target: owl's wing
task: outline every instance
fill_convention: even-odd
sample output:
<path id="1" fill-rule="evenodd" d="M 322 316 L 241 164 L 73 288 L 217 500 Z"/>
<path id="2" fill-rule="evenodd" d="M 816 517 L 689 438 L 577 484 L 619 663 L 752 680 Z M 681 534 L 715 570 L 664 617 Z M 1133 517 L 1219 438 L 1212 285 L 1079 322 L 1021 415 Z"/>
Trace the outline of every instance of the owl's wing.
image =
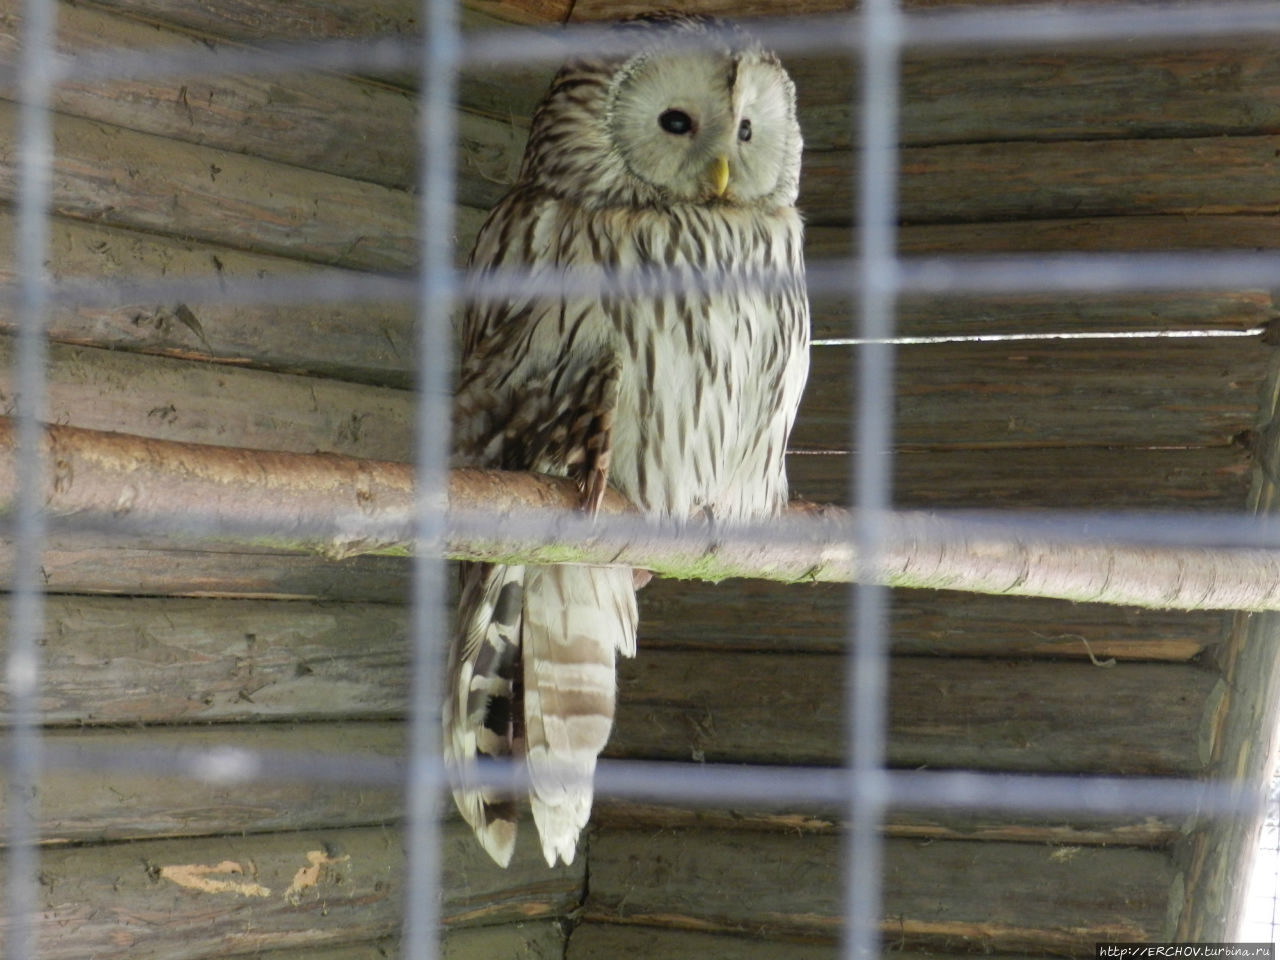
<path id="1" fill-rule="evenodd" d="M 463 565 L 461 600 L 449 661 L 451 688 L 442 705 L 444 760 L 454 779 L 453 793 L 458 810 L 474 830 L 483 848 L 502 866 L 509 864 L 515 844 L 517 809 L 510 797 L 476 786 L 476 760 L 478 756 L 509 757 L 520 739 L 521 710 L 515 682 L 520 669 L 520 637 L 523 613 L 525 567 L 475 563 Z"/>
<path id="2" fill-rule="evenodd" d="M 450 664 L 453 687 L 445 723 L 446 757 L 456 777 L 455 800 L 485 847 L 500 864 L 509 861 L 515 835 L 515 804 L 475 786 L 475 757 L 525 754 L 531 778 L 530 798 L 547 863 L 570 862 L 593 801 L 589 778 L 612 723 L 615 695 L 614 656 L 634 654 L 637 616 L 631 570 L 592 566 L 516 567 L 464 564 L 465 583 Z M 594 512 L 606 490 L 621 366 L 606 337 L 600 337 L 598 303 L 516 299 L 469 310 L 463 333 L 464 359 L 455 406 L 455 441 L 458 463 L 573 477 L 581 491 L 583 508 Z M 566 231 L 546 226 L 555 216 L 535 213 L 513 194 L 486 224 L 473 258 L 477 267 L 509 265 L 534 249 L 559 251 Z M 533 221 L 517 229 L 508 218 L 517 215 Z M 548 241 L 549 247 L 536 244 L 522 230 Z"/>

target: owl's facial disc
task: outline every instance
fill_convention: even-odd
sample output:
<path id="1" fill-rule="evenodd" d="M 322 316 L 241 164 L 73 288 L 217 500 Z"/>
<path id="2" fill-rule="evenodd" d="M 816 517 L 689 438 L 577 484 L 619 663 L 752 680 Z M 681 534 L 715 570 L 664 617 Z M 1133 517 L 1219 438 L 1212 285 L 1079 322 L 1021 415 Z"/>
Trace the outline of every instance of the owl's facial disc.
<path id="1" fill-rule="evenodd" d="M 632 59 L 616 73 L 608 101 L 608 136 L 628 175 L 656 189 L 671 202 L 752 202 L 768 196 L 777 188 L 787 153 L 799 146 L 786 75 L 774 64 L 752 56 L 710 52 L 644 53 Z"/>

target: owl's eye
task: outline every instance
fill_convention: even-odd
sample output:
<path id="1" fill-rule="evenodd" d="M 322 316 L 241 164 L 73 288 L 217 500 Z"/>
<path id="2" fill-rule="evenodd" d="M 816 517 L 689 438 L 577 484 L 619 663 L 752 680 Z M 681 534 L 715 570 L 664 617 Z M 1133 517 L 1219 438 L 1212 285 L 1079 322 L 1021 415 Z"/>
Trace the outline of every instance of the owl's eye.
<path id="1" fill-rule="evenodd" d="M 674 135 L 683 135 L 691 133 L 694 128 L 694 121 L 687 113 L 674 109 L 669 109 L 662 113 L 658 119 L 660 125 L 663 130 Z"/>
<path id="2" fill-rule="evenodd" d="M 752 134 L 752 127 L 750 119 L 744 119 L 739 123 L 738 134 L 738 139 L 742 142 L 747 142 L 751 140 Z"/>

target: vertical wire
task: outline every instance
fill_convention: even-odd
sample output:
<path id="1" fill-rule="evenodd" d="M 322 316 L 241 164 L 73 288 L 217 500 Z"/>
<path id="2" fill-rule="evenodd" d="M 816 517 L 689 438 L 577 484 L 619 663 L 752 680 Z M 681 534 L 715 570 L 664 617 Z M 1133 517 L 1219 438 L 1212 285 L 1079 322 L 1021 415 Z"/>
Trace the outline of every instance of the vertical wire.
<path id="1" fill-rule="evenodd" d="M 451 315 L 455 297 L 453 272 L 456 120 L 454 110 L 457 65 L 461 43 L 454 0 L 423 0 L 421 67 L 422 106 L 419 126 L 420 249 L 417 364 L 415 548 L 411 598 L 412 676 L 406 807 L 407 853 L 402 954 L 405 960 L 432 960 L 439 955 L 441 934 L 442 866 L 439 803 L 442 784 L 441 769 L 440 686 L 446 630 L 444 575 L 444 551 L 451 413 Z"/>
<path id="2" fill-rule="evenodd" d="M 43 506 L 44 466 L 41 445 L 46 403 L 44 325 L 47 296 L 44 272 L 49 233 L 47 218 L 51 177 L 52 125 L 48 108 L 54 67 L 54 10 L 51 0 L 26 0 L 23 9 L 22 45 L 19 57 L 18 191 L 15 245 L 17 331 L 13 374 L 17 395 L 18 447 L 13 535 L 14 563 L 5 677 L 11 713 L 7 759 L 7 791 L 6 956 L 12 960 L 35 957 L 38 903 L 38 783 L 43 764 L 38 698 L 41 673 L 38 648 L 44 612 L 40 567 L 45 533 Z"/>
<path id="3" fill-rule="evenodd" d="M 873 583 L 891 497 L 891 461 L 894 348 L 891 342 L 898 274 L 895 250 L 897 163 L 898 64 L 901 27 L 897 0 L 863 0 L 860 47 L 862 66 L 857 272 L 859 283 L 860 336 L 867 342 L 857 348 L 855 366 L 858 402 L 853 449 L 858 452 L 854 481 L 856 574 L 851 596 L 853 641 L 847 664 L 846 686 L 850 821 L 845 851 L 845 901 L 844 956 L 850 960 L 869 960 L 880 955 L 883 852 L 881 826 L 889 793 L 885 771 L 888 667 L 887 620 L 887 589 Z"/>

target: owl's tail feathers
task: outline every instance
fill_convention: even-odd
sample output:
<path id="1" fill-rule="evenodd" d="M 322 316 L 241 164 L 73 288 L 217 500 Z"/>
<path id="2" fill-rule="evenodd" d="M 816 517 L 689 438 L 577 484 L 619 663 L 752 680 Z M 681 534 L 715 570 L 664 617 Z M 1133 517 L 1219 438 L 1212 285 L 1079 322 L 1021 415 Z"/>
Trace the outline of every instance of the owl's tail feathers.
<path id="1" fill-rule="evenodd" d="M 520 640 L 526 567 L 475 564 L 465 566 L 459 614 L 448 666 L 452 684 L 442 709 L 445 766 L 453 780 L 453 795 L 459 811 L 474 830 L 482 846 L 499 865 L 507 866 L 513 854 L 516 834 L 517 806 L 514 798 L 477 785 L 476 756 L 505 758 L 519 752 L 522 735 L 517 682 L 521 656 Z"/>
<path id="2" fill-rule="evenodd" d="M 528 568 L 523 637 L 526 756 L 531 783 L 530 800 L 545 859 L 553 867 L 558 859 L 572 863 L 579 835 L 589 817 L 593 798 L 592 779 L 598 756 L 608 739 L 614 716 L 616 687 L 615 654 L 635 655 L 637 616 L 631 569 L 565 565 Z"/>

